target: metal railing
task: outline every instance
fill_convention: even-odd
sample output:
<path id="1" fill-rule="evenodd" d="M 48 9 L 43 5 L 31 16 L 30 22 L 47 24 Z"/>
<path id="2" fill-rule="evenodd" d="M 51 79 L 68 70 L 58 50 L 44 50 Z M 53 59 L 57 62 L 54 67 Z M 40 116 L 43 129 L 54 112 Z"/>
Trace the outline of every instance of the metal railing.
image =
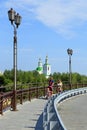
<path id="1" fill-rule="evenodd" d="M 64 92 L 60 94 L 56 94 L 48 100 L 48 101 L 44 109 L 43 114 L 43 126 L 44 130 L 67 130 L 63 123 L 61 119 L 58 111 L 58 107 L 57 107 L 59 103 L 65 100 L 74 96 L 76 96 L 80 94 L 84 94 L 87 93 L 87 87 L 85 87 L 83 88 L 75 89 Z"/>
<path id="2" fill-rule="evenodd" d="M 24 104 L 22 103 L 28 100 L 31 101 L 31 99 L 36 98 L 37 98 L 43 95 L 44 97 L 46 94 L 46 89 L 48 88 L 44 87 L 34 87 L 30 88 L 22 89 L 22 88 L 16 91 L 17 103 L 18 104 Z M 14 104 L 12 103 L 14 103 L 13 100 L 14 96 L 13 95 L 13 91 L 9 91 L 11 92 L 1 92 L 0 95 L 0 114 L 4 115 L 3 114 L 3 112 L 8 109 L 12 110 Z"/>
<path id="3" fill-rule="evenodd" d="M 45 96 L 47 92 L 47 83 L 38 83 L 34 84 L 36 83 L 32 84 L 33 83 L 29 84 L 28 83 L 27 88 L 24 88 L 24 85 L 20 85 L 20 88 L 18 85 L 18 88 L 16 92 L 17 102 L 17 104 L 24 104 L 22 103 L 28 100 L 31 101 L 31 99 L 36 98 L 43 96 Z M 8 91 L 10 92 L 0 92 L 0 114 L 4 115 L 3 114 L 3 112 L 8 109 L 11 109 L 12 110 L 14 104 L 13 103 L 13 97 L 14 99 L 13 95 L 13 91 Z M 80 87 L 86 87 L 87 85 L 87 84 L 74 84 L 71 86 L 76 88 Z M 64 84 L 63 87 L 64 90 L 68 90 L 69 88 L 69 84 Z M 56 83 L 55 83 L 53 91 L 55 93 L 57 93 L 57 87 Z"/>

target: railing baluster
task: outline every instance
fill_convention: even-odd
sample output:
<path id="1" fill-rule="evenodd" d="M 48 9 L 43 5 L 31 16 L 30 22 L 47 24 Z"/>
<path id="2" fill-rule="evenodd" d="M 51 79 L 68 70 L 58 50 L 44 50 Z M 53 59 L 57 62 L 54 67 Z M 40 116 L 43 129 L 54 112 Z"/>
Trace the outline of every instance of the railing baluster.
<path id="1" fill-rule="evenodd" d="M 21 93 L 20 100 L 20 104 L 23 104 L 23 95 L 22 88 L 22 84 L 21 86 Z"/>
<path id="2" fill-rule="evenodd" d="M 3 115 L 3 93 L 1 93 L 0 96 L 0 114 Z"/>

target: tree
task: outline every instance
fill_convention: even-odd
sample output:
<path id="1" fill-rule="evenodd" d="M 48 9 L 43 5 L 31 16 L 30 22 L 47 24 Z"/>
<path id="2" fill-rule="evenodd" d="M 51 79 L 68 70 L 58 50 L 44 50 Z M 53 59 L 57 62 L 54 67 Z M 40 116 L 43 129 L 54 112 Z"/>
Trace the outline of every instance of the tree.
<path id="1" fill-rule="evenodd" d="M 4 75 L 0 75 L 0 86 L 5 85 L 5 80 Z"/>

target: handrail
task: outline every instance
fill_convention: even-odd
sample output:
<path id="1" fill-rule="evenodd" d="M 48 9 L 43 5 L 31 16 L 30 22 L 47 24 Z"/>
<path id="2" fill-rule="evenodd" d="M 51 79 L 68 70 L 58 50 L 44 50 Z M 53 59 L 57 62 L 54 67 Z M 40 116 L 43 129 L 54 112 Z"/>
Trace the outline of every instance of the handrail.
<path id="1" fill-rule="evenodd" d="M 33 87 L 31 88 L 21 89 L 16 91 L 17 101 L 17 103 L 23 104 L 23 102 L 27 100 L 31 101 L 32 98 L 38 98 L 39 96 L 43 96 L 44 95 L 45 97 L 46 91 L 46 87 Z M 0 114 L 3 115 L 3 113 L 9 106 L 9 109 L 12 109 L 13 107 L 13 91 L 9 91 L 11 92 L 1 92 L 0 95 Z"/>
<path id="2" fill-rule="evenodd" d="M 60 94 L 56 94 L 48 100 L 48 101 L 44 109 L 43 114 L 43 126 L 44 130 L 56 130 L 54 129 L 59 130 L 67 130 L 62 121 L 59 114 L 57 106 L 59 103 L 71 97 L 76 96 L 80 94 L 82 94 L 87 93 L 87 87 L 83 88 L 75 89 L 64 92 Z M 50 115 L 53 115 L 52 119 L 50 116 Z M 53 118 L 54 116 L 55 115 L 56 115 L 55 118 Z"/>
<path id="3" fill-rule="evenodd" d="M 23 102 L 27 100 L 31 101 L 32 98 L 37 98 L 43 96 L 47 95 L 46 94 L 47 88 L 47 82 L 46 84 L 44 83 L 40 84 L 42 83 L 31 84 L 33 83 L 29 84 L 31 85 L 27 84 L 27 88 L 25 89 L 23 88 L 24 84 L 22 85 L 20 85 L 20 89 L 17 89 L 16 91 L 17 103 L 23 104 Z M 11 92 L 0 92 L 0 115 L 1 113 L 3 116 L 3 112 L 8 109 L 8 108 L 12 110 L 13 106 L 13 97 L 14 99 L 13 95 L 13 91 L 9 91 Z M 73 84 L 72 87 L 74 86 L 79 87 L 81 87 L 81 85 L 84 86 L 87 86 L 87 84 L 83 84 L 85 85 L 80 84 L 76 85 L 78 84 Z M 56 90 L 57 86 L 55 83 L 54 88 L 54 93 L 57 93 L 57 88 Z M 64 89 L 67 88 L 69 88 L 69 85 L 67 84 L 63 84 Z M 33 87 L 30 87 L 31 86 Z"/>

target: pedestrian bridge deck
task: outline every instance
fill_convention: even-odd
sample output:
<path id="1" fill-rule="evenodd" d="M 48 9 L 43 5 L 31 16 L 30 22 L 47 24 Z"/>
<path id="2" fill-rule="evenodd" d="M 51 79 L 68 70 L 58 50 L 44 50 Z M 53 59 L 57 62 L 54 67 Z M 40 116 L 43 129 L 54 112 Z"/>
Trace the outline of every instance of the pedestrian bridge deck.
<path id="1" fill-rule="evenodd" d="M 58 109 L 60 116 L 64 124 L 67 129 L 68 130 L 87 130 L 87 93 L 85 94 L 73 97 L 67 100 L 66 100 L 63 102 L 59 104 Z"/>
<path id="2" fill-rule="evenodd" d="M 18 105 L 17 107 L 18 111 L 8 111 L 4 112 L 4 115 L 2 116 L 0 116 L 0 129 L 3 130 L 43 130 L 42 123 L 42 113 L 45 105 L 47 101 L 48 100 L 42 99 L 33 99 L 33 101 L 32 99 L 30 103 L 29 101 L 26 102 L 22 105 Z"/>
<path id="3" fill-rule="evenodd" d="M 3 116 L 0 116 L 0 129 L 3 130 L 43 130 L 42 123 L 42 113 L 44 108 L 47 101 L 43 98 L 39 99 L 35 99 L 31 100 L 31 102 L 28 101 L 26 102 L 22 105 L 18 105 L 17 107 L 18 111 L 15 112 L 11 111 L 6 111 Z M 81 95 L 74 97 L 73 97 L 65 101 L 58 106 L 59 113 L 63 122 L 67 129 L 68 130 L 87 130 L 87 94 L 83 94 L 85 95 Z"/>

